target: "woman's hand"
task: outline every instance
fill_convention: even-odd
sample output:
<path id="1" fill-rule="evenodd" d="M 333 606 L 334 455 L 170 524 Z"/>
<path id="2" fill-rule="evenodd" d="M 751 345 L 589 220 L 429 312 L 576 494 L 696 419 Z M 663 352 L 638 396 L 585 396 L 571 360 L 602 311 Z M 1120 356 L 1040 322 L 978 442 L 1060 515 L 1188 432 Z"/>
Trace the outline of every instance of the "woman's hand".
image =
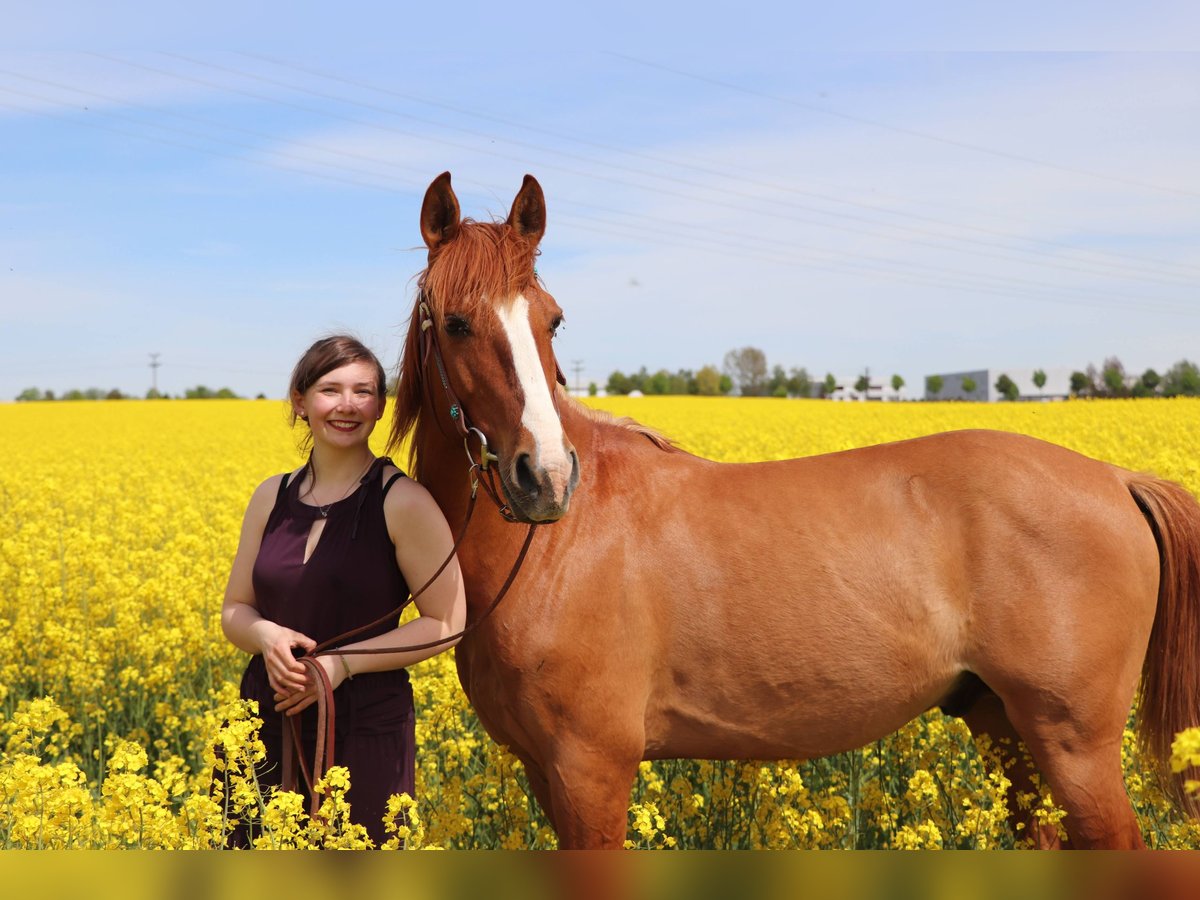
<path id="1" fill-rule="evenodd" d="M 302 689 L 289 693 L 277 692 L 274 698 L 276 702 L 275 711 L 284 713 L 289 716 L 297 715 L 309 706 L 316 702 L 319 686 L 315 680 L 315 676 L 309 675 L 308 681 Z M 335 654 L 315 657 L 317 664 L 322 666 L 333 690 L 337 689 L 345 678 L 346 671 Z M 303 664 L 296 663 L 304 669 Z"/>
<path id="2" fill-rule="evenodd" d="M 310 653 L 315 647 L 317 642 L 300 632 L 263 620 L 264 629 L 260 644 L 270 685 L 277 694 L 288 695 L 305 690 L 308 686 L 306 669 L 295 657 L 292 651 L 295 647 Z"/>

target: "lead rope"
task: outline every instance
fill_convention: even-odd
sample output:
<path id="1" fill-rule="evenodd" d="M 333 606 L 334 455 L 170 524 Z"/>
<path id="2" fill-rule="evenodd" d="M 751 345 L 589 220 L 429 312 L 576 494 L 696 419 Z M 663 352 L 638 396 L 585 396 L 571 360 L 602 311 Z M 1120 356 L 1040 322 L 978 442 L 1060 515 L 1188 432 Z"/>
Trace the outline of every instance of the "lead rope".
<path id="1" fill-rule="evenodd" d="M 316 816 L 319 809 L 319 798 L 315 784 L 322 780 L 334 763 L 335 743 L 335 704 L 332 686 L 325 671 L 317 661 L 319 656 L 371 655 L 418 651 L 457 641 L 479 627 L 499 605 L 515 580 L 531 545 L 538 523 L 531 523 L 521 548 L 508 576 L 491 603 L 480 616 L 457 633 L 429 642 L 398 647 L 325 649 L 333 645 L 395 618 L 435 581 L 453 557 L 466 532 L 475 498 L 473 493 L 466 520 L 452 551 L 432 577 L 395 610 L 367 625 L 354 629 L 321 644 L 299 659 L 316 677 L 318 714 L 314 762 L 311 771 L 305 762 L 298 716 L 283 716 L 291 741 L 285 736 L 282 761 L 283 768 L 281 786 L 284 791 L 295 791 L 297 784 L 297 761 L 310 795 L 310 815 Z"/>
<path id="2" fill-rule="evenodd" d="M 283 743 L 281 788 L 293 792 L 298 784 L 298 770 L 310 792 L 310 815 L 316 816 L 319 810 L 319 797 L 316 787 L 334 764 L 335 736 L 335 705 L 332 686 L 324 670 L 316 660 L 319 656 L 372 655 L 424 650 L 457 641 L 473 631 L 489 617 L 509 591 L 530 548 L 538 523 L 530 523 L 525 539 L 508 576 L 491 603 L 479 617 L 455 634 L 422 644 L 384 648 L 331 648 L 338 644 L 395 619 L 437 579 L 455 556 L 466 534 L 476 503 L 478 486 L 482 485 L 504 519 L 511 522 L 519 521 L 501 497 L 488 463 L 499 459 L 489 452 L 488 444 L 482 432 L 467 425 L 464 411 L 449 383 L 428 306 L 422 300 L 418 309 L 423 316 L 421 349 L 424 363 L 432 356 L 437 367 L 443 389 L 450 403 L 449 415 L 464 441 L 470 463 L 471 493 L 463 523 L 449 554 L 430 578 L 395 609 L 373 621 L 320 643 L 299 661 L 314 673 L 317 684 L 318 719 L 314 763 L 311 770 L 305 762 L 298 716 L 284 716 L 286 734 Z M 479 437 L 480 445 L 480 462 L 471 455 L 469 440 L 472 431 Z M 566 383 L 556 361 L 556 378 Z M 435 419 L 443 436 L 448 437 L 439 419 Z M 436 407 L 430 394 L 431 405 Z"/>

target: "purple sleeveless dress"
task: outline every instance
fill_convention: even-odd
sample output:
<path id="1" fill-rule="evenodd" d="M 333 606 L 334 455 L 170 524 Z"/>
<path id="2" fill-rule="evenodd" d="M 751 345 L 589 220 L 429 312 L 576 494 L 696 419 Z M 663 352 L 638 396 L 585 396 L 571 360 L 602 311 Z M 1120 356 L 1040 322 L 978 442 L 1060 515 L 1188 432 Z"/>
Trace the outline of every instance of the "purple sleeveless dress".
<path id="1" fill-rule="evenodd" d="M 395 560 L 395 549 L 387 531 L 382 502 L 396 475 L 384 486 L 381 473 L 390 460 L 380 458 L 372 466 L 354 493 L 328 507 L 324 529 L 307 563 L 303 559 L 311 524 L 322 516 L 320 510 L 299 500 L 299 480 L 285 476 L 264 530 L 252 577 L 256 606 L 262 617 L 305 634 L 319 643 L 374 620 L 400 605 L 410 592 Z M 344 681 L 335 691 L 335 763 L 351 770 L 351 820 L 364 826 L 377 846 L 387 839 L 382 820 L 389 795 L 396 793 L 414 794 L 415 762 L 415 721 L 412 690 L 407 670 L 362 673 Z M 263 784 L 278 786 L 281 780 L 282 716 L 274 712 L 275 703 L 262 655 L 254 655 L 247 666 L 240 685 L 241 697 L 258 701 L 267 760 L 258 776 Z M 315 745 L 316 704 L 300 714 L 306 758 L 311 761 Z M 397 624 L 390 621 L 347 642 L 357 642 L 389 631 Z"/>

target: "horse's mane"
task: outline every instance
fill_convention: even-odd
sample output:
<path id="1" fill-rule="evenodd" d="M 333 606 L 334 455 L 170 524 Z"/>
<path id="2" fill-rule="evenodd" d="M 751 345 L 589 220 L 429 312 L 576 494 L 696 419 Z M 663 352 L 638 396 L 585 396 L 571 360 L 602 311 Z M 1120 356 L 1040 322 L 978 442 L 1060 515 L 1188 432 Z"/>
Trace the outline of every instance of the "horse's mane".
<path id="1" fill-rule="evenodd" d="M 505 222 L 482 223 L 463 218 L 455 237 L 430 252 L 427 267 L 417 276 L 417 295 L 409 320 L 407 334 L 398 367 L 396 397 L 387 449 L 389 453 L 397 452 L 410 431 L 409 472 L 419 480 L 422 466 L 417 450 L 430 423 L 421 416 L 423 392 L 428 390 L 420 365 L 421 319 L 418 306 L 427 303 L 435 321 L 441 321 L 448 312 L 472 318 L 484 303 L 541 290 L 534 264 L 538 251 L 534 245 L 520 236 Z M 618 418 L 606 412 L 587 407 L 560 389 L 558 394 L 591 421 L 627 429 L 643 435 L 663 451 L 676 451 L 675 445 L 663 435 L 628 418 Z M 481 317 L 480 324 L 484 328 L 490 317 Z M 453 298 L 454 308 L 447 308 L 447 298 Z"/>
<path id="2" fill-rule="evenodd" d="M 573 409 L 592 422 L 607 426 L 621 428 L 643 436 L 659 449 L 668 452 L 681 452 L 674 441 L 657 430 L 638 422 L 630 417 L 618 417 L 605 410 L 588 407 L 559 386 L 558 392 L 560 404 L 565 399 Z"/>

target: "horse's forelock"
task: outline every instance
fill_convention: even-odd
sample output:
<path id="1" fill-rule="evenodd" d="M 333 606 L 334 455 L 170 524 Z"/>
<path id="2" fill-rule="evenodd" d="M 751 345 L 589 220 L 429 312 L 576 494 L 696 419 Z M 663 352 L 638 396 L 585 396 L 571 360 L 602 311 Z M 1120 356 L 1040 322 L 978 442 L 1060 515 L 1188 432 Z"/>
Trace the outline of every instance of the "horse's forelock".
<path id="1" fill-rule="evenodd" d="M 516 233 L 513 228 L 503 222 L 481 223 L 464 218 L 457 235 L 432 253 L 429 264 L 419 277 L 420 291 L 436 314 L 453 313 L 470 317 L 487 304 L 506 304 L 537 283 L 533 265 L 537 254 L 536 246 Z"/>

